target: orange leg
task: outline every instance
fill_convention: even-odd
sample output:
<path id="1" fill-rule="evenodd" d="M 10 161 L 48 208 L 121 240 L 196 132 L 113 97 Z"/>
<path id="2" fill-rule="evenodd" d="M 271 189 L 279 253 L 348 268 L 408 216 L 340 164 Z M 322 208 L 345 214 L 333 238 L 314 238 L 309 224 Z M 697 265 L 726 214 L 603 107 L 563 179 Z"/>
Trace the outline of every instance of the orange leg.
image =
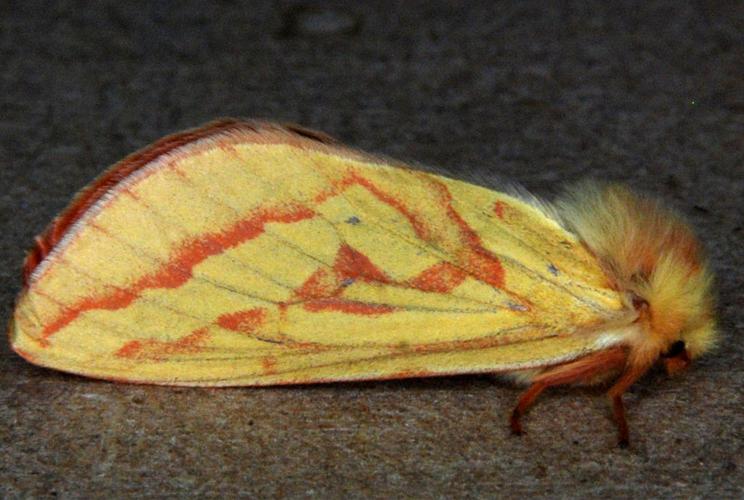
<path id="1" fill-rule="evenodd" d="M 523 433 L 520 418 L 534 402 L 537 397 L 548 387 L 582 382 L 589 383 L 625 369 L 627 358 L 627 352 L 621 346 L 589 355 L 554 367 L 534 378 L 532 385 L 523 393 L 511 415 L 510 424 L 513 433 L 519 435 Z M 615 405 L 615 417 L 620 429 L 621 441 L 624 435 L 626 444 L 628 432 L 622 404 L 621 395 L 640 375 L 636 376 L 625 386 L 623 382 L 631 372 L 627 372 L 610 391 L 613 402 L 618 401 Z M 617 398 L 614 394 L 618 389 Z"/>
<path id="2" fill-rule="evenodd" d="M 522 395 L 519 400 L 517 405 L 513 410 L 510 419 L 510 424 L 512 431 L 515 435 L 521 435 L 523 432 L 522 427 L 520 422 L 520 418 L 533 403 L 536 398 L 549 386 L 544 383 L 536 382 L 531 385 Z"/>
<path id="3" fill-rule="evenodd" d="M 628 390 L 632 384 L 636 382 L 650 367 L 645 366 L 630 367 L 618 380 L 610 389 L 607 393 L 612 402 L 614 418 L 618 427 L 618 443 L 620 447 L 627 447 L 629 444 L 629 432 L 627 422 L 625 416 L 625 411 L 622 399 L 622 394 Z"/>
<path id="4" fill-rule="evenodd" d="M 625 415 L 624 403 L 622 402 L 622 395 L 612 396 L 613 413 L 618 429 L 618 445 L 623 448 L 628 447 L 629 445 L 629 433 L 627 421 Z"/>

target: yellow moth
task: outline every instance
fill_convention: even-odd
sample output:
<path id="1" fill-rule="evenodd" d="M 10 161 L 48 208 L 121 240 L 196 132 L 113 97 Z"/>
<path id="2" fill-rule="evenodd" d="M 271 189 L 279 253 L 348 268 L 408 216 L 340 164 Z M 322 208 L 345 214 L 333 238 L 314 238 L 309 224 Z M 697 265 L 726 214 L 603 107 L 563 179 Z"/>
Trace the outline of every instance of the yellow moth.
<path id="1" fill-rule="evenodd" d="M 716 336 L 709 271 L 696 238 L 681 220 L 656 202 L 617 187 L 585 183 L 550 205 L 526 195 L 500 192 L 425 172 L 343 146 L 324 134 L 293 126 L 225 119 L 163 139 L 121 161 L 80 192 L 37 240 L 25 263 L 25 281 L 10 324 L 10 345 L 31 363 L 87 376 L 123 382 L 201 386 L 275 385 L 481 373 L 504 373 L 530 385 L 511 415 L 512 430 L 521 432 L 519 418 L 544 389 L 554 385 L 607 383 L 622 444 L 629 440 L 621 395 L 658 360 L 674 373 L 713 346 Z"/>

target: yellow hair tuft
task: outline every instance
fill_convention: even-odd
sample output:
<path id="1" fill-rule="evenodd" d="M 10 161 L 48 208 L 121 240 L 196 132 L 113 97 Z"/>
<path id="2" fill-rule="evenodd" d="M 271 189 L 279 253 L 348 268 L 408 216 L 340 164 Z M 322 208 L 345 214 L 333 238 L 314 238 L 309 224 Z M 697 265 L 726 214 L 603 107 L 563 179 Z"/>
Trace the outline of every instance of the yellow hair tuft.
<path id="1" fill-rule="evenodd" d="M 647 313 L 641 312 L 638 319 L 644 323 L 644 335 L 632 346 L 636 357 L 640 356 L 647 361 L 654 360 L 674 343 L 682 340 L 691 359 L 711 349 L 717 342 L 717 333 L 714 315 L 713 280 L 700 244 L 689 226 L 677 215 L 655 200 L 633 193 L 625 187 L 586 181 L 569 190 L 555 203 L 564 224 L 578 235 L 603 264 L 616 289 L 625 292 L 643 310 L 647 303 Z"/>

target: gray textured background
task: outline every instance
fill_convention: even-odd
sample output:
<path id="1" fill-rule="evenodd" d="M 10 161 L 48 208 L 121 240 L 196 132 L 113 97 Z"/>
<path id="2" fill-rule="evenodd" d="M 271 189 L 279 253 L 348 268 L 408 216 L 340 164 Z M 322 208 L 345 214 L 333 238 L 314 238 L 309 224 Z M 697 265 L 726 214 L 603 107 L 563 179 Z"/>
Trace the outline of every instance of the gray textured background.
<path id="1" fill-rule="evenodd" d="M 460 8 L 453 2 L 322 4 L 316 13 L 289 3 L 219 1 L 129 4 L 61 1 L 38 4 L 8 1 L 0 3 L 0 182 L 2 323 L 6 322 L 20 286 L 19 267 L 26 248 L 71 195 L 111 163 L 160 136 L 225 114 L 288 120 L 326 131 L 358 147 L 443 168 L 454 176 L 491 184 L 500 175 L 548 196 L 560 183 L 589 175 L 618 180 L 662 196 L 688 216 L 707 243 L 719 279 L 723 347 L 677 380 L 652 372 L 627 395 L 632 444 L 629 450 L 615 449 L 615 429 L 601 391 L 565 389 L 549 392 L 525 419 L 528 436 L 510 436 L 505 420 L 520 391 L 484 376 L 275 389 L 180 389 L 110 384 L 61 374 L 28 365 L 0 343 L 0 496 L 164 496 L 198 494 L 383 497 L 636 495 L 741 496 L 744 485 L 743 384 L 744 276 L 742 261 L 744 234 L 744 11 L 741 2 L 636 2 L 619 7 L 583 2 L 522 2 Z"/>

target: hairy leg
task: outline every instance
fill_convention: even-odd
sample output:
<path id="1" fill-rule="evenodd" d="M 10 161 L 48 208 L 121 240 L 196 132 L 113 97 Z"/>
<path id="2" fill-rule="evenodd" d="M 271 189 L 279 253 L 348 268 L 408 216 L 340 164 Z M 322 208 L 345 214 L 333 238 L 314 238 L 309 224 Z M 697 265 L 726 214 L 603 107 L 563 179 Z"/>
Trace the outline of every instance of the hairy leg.
<path id="1" fill-rule="evenodd" d="M 537 397 L 548 387 L 576 383 L 590 383 L 604 380 L 608 376 L 621 372 L 626 368 L 627 352 L 623 347 L 614 347 L 553 367 L 537 376 L 532 380 L 532 384 L 521 396 L 518 403 L 511 414 L 510 425 L 513 432 L 518 435 L 523 433 L 520 418 L 534 402 Z M 620 429 L 621 439 L 623 435 L 627 444 L 627 424 L 624 418 L 624 411 L 620 395 L 641 375 L 637 375 L 627 386 L 618 391 L 619 410 L 615 409 L 615 417 Z M 625 373 L 610 391 L 614 404 L 616 387 L 627 377 Z"/>

